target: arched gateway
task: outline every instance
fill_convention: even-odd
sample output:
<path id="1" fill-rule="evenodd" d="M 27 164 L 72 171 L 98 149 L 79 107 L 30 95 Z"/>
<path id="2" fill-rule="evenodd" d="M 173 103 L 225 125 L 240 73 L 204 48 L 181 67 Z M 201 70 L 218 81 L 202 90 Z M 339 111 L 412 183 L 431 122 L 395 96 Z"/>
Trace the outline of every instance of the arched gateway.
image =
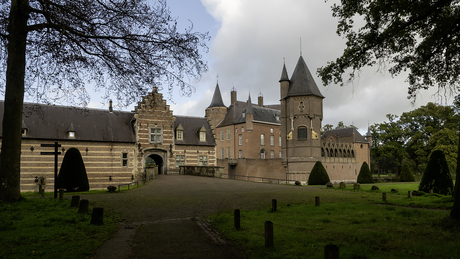
<path id="1" fill-rule="evenodd" d="M 167 151 L 162 150 L 158 149 L 152 149 L 150 150 L 145 150 L 144 153 L 143 162 L 144 168 L 146 168 L 148 159 L 149 158 L 153 160 L 158 169 L 158 174 L 167 174 L 168 162 L 167 158 L 166 160 L 167 155 Z"/>

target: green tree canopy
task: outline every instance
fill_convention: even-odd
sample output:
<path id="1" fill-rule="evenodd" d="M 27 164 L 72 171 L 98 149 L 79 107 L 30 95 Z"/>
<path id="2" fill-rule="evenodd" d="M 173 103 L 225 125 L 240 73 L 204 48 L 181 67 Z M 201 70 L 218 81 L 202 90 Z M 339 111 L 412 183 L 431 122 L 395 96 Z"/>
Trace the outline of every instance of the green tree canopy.
<path id="1" fill-rule="evenodd" d="M 317 161 L 312 169 L 311 173 L 310 173 L 308 181 L 308 185 L 324 185 L 329 182 L 330 182 L 330 179 L 328 175 L 326 170 L 322 164 L 321 161 Z"/>
<path id="2" fill-rule="evenodd" d="M 373 178 L 368 165 L 367 162 L 363 162 L 363 163 L 360 169 L 357 179 L 357 183 L 374 183 Z"/>
<path id="3" fill-rule="evenodd" d="M 452 194 L 453 190 L 453 184 L 452 180 L 447 164 L 444 154 L 441 150 L 435 150 L 431 155 L 426 169 L 424 173 L 421 181 L 419 187 L 420 191 L 428 192 L 431 190 L 436 193 L 444 194 L 445 195 Z"/>

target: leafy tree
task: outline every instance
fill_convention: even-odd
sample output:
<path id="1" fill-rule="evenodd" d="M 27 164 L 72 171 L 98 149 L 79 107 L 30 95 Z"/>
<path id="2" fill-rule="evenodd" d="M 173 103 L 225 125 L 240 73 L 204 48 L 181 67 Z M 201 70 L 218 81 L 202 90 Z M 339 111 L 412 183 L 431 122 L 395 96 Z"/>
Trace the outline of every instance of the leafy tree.
<path id="1" fill-rule="evenodd" d="M 121 104 L 130 104 L 139 97 L 164 81 L 170 91 L 174 86 L 178 87 L 186 94 L 193 90 L 188 82 L 200 76 L 207 66 L 201 59 L 200 49 L 206 49 L 205 43 L 210 37 L 206 34 L 192 32 L 192 26 L 183 32 L 178 32 L 175 19 L 171 17 L 165 0 L 156 1 L 154 6 L 150 6 L 146 0 L 129 1 L 125 0 L 1 0 L 0 5 L 0 53 L 5 83 L 5 95 L 2 140 L 2 149 L 0 161 L 0 200 L 15 201 L 20 197 L 20 163 L 21 129 L 23 101 L 25 92 L 33 96 L 37 101 L 66 99 L 71 100 L 79 100 L 84 104 L 90 100 L 84 85 L 89 81 L 95 85 L 96 90 L 103 90 L 107 99 L 114 94 Z"/>
<path id="2" fill-rule="evenodd" d="M 66 192 L 87 191 L 90 189 L 87 175 L 85 167 L 80 151 L 76 148 L 69 148 L 65 154 L 59 173 L 57 180 L 57 184 L 58 188 L 66 189 Z"/>
<path id="3" fill-rule="evenodd" d="M 362 1 L 342 1 L 338 4 L 334 4 L 332 8 L 333 15 L 339 19 L 337 33 L 347 39 L 346 47 L 342 55 L 334 61 L 318 69 L 318 73 L 325 85 L 333 82 L 343 84 L 343 74 L 349 75 L 347 81 L 353 80 L 363 67 L 368 66 L 380 65 L 380 67 L 388 67 L 388 71 L 395 76 L 405 71 L 409 71 L 407 80 L 409 84 L 408 93 L 410 97 L 415 98 L 419 90 L 435 86 L 442 89 L 454 89 L 458 87 L 460 72 L 460 43 L 458 39 L 460 35 L 460 6 L 458 0 L 420 1 L 408 1 L 390 0 L 386 1 L 372 0 L 364 0 Z M 460 220 L 460 192 L 455 192 L 454 204 L 451 214 L 452 218 Z M 356 19 L 362 19 L 364 25 L 355 31 L 354 24 Z M 457 179 L 460 178 L 460 170 L 457 166 Z"/>
<path id="4" fill-rule="evenodd" d="M 328 175 L 326 170 L 322 164 L 321 161 L 317 161 L 314 166 L 309 176 L 308 183 L 308 185 L 324 185 L 329 182 L 330 182 L 330 179 Z"/>
<path id="5" fill-rule="evenodd" d="M 363 162 L 363 163 L 360 169 L 357 180 L 357 183 L 374 183 L 373 178 L 368 166 L 367 162 Z"/>
<path id="6" fill-rule="evenodd" d="M 436 193 L 444 194 L 445 195 L 452 194 L 453 190 L 453 184 L 452 180 L 444 154 L 441 150 L 434 150 L 430 157 L 426 170 L 423 175 L 419 187 L 420 191 L 428 192 L 432 189 Z"/>
<path id="7" fill-rule="evenodd" d="M 400 182 L 414 182 L 415 180 L 414 176 L 412 172 L 412 171 L 407 163 L 405 164 L 403 164 L 400 176 L 399 178 Z"/>

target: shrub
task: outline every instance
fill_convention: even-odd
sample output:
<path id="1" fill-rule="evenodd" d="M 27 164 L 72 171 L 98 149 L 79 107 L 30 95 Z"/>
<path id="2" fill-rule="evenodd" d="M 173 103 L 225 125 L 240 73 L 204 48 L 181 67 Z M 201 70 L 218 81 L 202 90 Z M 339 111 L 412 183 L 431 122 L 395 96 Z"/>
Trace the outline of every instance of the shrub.
<path id="1" fill-rule="evenodd" d="M 84 163 L 81 155 L 78 149 L 74 148 L 69 148 L 65 154 L 59 173 L 59 175 L 57 180 L 58 188 L 66 189 L 66 192 L 87 191 L 89 190 L 89 183 Z"/>
<path id="2" fill-rule="evenodd" d="M 436 193 L 447 195 L 451 194 L 453 191 L 453 184 L 450 172 L 444 154 L 441 150 L 436 150 L 431 153 L 425 172 L 422 177 L 419 187 L 419 191 L 427 192 L 428 193 L 430 189 L 433 189 L 433 192 Z"/>
<path id="3" fill-rule="evenodd" d="M 357 182 L 360 183 L 374 183 L 373 178 L 368 166 L 367 162 L 363 162 L 363 163 L 361 167 L 360 171 L 358 175 Z"/>
<path id="4" fill-rule="evenodd" d="M 414 182 L 415 180 L 414 176 L 411 169 L 410 168 L 408 164 L 403 164 L 401 173 L 400 174 L 399 178 L 400 182 Z"/>
<path id="5" fill-rule="evenodd" d="M 314 166 L 309 176 L 308 183 L 310 185 L 324 185 L 329 182 L 330 182 L 330 180 L 326 170 L 320 161 L 317 161 Z"/>

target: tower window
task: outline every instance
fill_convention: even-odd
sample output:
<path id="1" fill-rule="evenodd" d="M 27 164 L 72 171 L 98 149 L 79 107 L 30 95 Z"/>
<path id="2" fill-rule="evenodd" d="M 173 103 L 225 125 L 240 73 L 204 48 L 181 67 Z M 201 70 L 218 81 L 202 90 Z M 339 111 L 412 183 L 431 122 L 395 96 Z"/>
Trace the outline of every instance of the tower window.
<path id="1" fill-rule="evenodd" d="M 298 127 L 298 139 L 301 140 L 306 140 L 307 138 L 307 127 L 303 126 L 299 126 L 301 127 Z"/>

